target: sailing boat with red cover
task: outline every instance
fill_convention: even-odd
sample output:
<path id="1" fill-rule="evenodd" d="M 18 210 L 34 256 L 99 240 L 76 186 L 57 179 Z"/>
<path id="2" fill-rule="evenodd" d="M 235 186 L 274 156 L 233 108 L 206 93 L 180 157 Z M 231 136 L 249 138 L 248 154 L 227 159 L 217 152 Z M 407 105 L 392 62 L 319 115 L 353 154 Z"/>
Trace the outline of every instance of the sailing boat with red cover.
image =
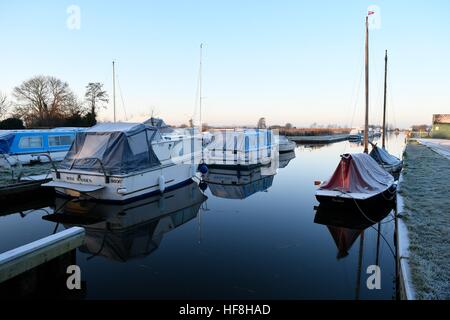
<path id="1" fill-rule="evenodd" d="M 332 176 L 328 181 L 321 184 L 315 195 L 317 199 L 321 204 L 326 205 L 365 208 L 378 205 L 383 203 L 387 200 L 391 200 L 395 199 L 396 186 L 394 177 L 386 171 L 368 154 L 369 104 L 369 40 L 368 15 L 366 21 L 365 71 L 366 104 L 365 117 L 364 144 L 364 153 L 350 154 L 342 155 L 340 163 Z M 369 15 L 374 13 L 369 12 Z"/>

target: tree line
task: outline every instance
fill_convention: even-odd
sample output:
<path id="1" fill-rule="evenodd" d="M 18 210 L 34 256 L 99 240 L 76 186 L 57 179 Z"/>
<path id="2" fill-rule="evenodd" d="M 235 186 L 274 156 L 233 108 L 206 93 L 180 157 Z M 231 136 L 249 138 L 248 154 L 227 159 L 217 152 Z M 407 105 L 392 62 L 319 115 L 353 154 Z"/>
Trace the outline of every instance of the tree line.
<path id="1" fill-rule="evenodd" d="M 96 124 L 98 111 L 105 106 L 109 101 L 108 93 L 103 88 L 103 84 L 98 82 L 91 82 L 86 85 L 84 97 L 81 99 L 72 91 L 67 82 L 52 76 L 36 76 L 25 81 L 13 89 L 12 94 L 12 100 L 0 92 L 0 129 L 17 129 L 25 127 L 30 128 L 45 128 L 63 126 L 88 127 Z"/>

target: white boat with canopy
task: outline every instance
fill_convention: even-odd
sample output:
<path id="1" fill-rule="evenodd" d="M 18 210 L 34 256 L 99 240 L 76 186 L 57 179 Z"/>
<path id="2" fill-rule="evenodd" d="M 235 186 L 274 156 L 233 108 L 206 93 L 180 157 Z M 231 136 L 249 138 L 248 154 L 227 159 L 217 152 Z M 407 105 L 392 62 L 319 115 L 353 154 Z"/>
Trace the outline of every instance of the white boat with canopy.
<path id="1" fill-rule="evenodd" d="M 163 138 L 158 128 L 140 123 L 103 123 L 78 133 L 68 153 L 57 169 L 52 170 L 53 180 L 42 186 L 54 187 L 59 194 L 74 197 L 105 201 L 121 202 L 143 197 L 180 186 L 190 181 L 195 172 L 194 159 L 185 156 L 192 150 L 192 139 L 182 139 L 175 141 Z"/>

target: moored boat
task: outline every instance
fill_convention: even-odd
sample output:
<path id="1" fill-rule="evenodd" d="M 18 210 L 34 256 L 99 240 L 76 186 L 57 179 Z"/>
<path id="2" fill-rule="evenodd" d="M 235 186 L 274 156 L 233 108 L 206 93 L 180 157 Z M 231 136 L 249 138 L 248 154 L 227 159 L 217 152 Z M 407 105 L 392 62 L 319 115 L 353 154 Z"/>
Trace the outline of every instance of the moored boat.
<path id="1" fill-rule="evenodd" d="M 386 107 L 387 101 L 386 97 L 387 87 L 387 70 L 388 58 L 387 51 L 386 49 L 385 60 L 385 71 L 384 94 L 383 119 L 382 132 L 382 148 L 377 147 L 376 145 L 372 143 L 372 150 L 370 154 L 374 160 L 388 172 L 394 175 L 394 176 L 398 176 L 403 166 L 403 162 L 396 157 L 390 154 L 386 149 Z"/>
<path id="2" fill-rule="evenodd" d="M 269 165 L 274 158 L 276 152 L 278 155 L 276 141 L 272 130 L 266 129 L 238 129 L 228 130 L 215 130 L 211 131 L 212 136 L 211 141 L 204 149 L 204 161 L 209 168 L 246 168 L 248 169 L 263 165 Z"/>
<path id="3" fill-rule="evenodd" d="M 385 201 L 391 201 L 395 199 L 396 186 L 394 177 L 381 168 L 375 160 L 365 153 L 359 153 L 355 154 L 346 154 L 341 156 L 341 160 L 333 175 L 329 180 L 321 184 L 315 195 L 318 201 L 325 206 L 332 206 L 352 208 L 358 208 L 362 210 L 376 206 L 385 205 Z"/>
<path id="4" fill-rule="evenodd" d="M 393 175 L 397 175 L 402 169 L 403 165 L 403 161 L 392 155 L 388 153 L 386 149 L 373 145 L 371 150 L 370 155 L 381 167 L 389 173 Z"/>
<path id="5" fill-rule="evenodd" d="M 47 130 L 0 130 L 0 167 L 7 167 L 19 164 L 27 165 L 36 163 L 40 163 L 52 161 L 62 161 L 67 153 L 77 132 L 84 130 L 84 128 L 56 128 Z"/>
<path id="6" fill-rule="evenodd" d="M 163 139 L 158 128 L 139 123 L 103 123 L 95 126 L 77 134 L 76 138 L 65 158 L 57 169 L 52 170 L 52 181 L 42 186 L 54 187 L 58 193 L 66 196 L 103 201 L 122 202 L 144 197 L 178 187 L 190 181 L 194 173 L 194 164 L 179 157 L 175 141 Z"/>
<path id="7" fill-rule="evenodd" d="M 280 135 L 278 135 L 278 145 L 279 153 L 285 153 L 289 152 L 294 151 L 296 147 L 296 143 L 293 141 L 289 140 L 286 136 Z"/>

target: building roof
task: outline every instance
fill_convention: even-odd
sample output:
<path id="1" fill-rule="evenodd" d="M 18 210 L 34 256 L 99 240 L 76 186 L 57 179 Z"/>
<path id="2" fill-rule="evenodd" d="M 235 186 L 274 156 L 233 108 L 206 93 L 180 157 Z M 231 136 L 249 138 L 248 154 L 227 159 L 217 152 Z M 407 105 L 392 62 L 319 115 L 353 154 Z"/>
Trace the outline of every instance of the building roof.
<path id="1" fill-rule="evenodd" d="M 434 114 L 433 117 L 433 124 L 450 124 L 450 114 Z"/>

